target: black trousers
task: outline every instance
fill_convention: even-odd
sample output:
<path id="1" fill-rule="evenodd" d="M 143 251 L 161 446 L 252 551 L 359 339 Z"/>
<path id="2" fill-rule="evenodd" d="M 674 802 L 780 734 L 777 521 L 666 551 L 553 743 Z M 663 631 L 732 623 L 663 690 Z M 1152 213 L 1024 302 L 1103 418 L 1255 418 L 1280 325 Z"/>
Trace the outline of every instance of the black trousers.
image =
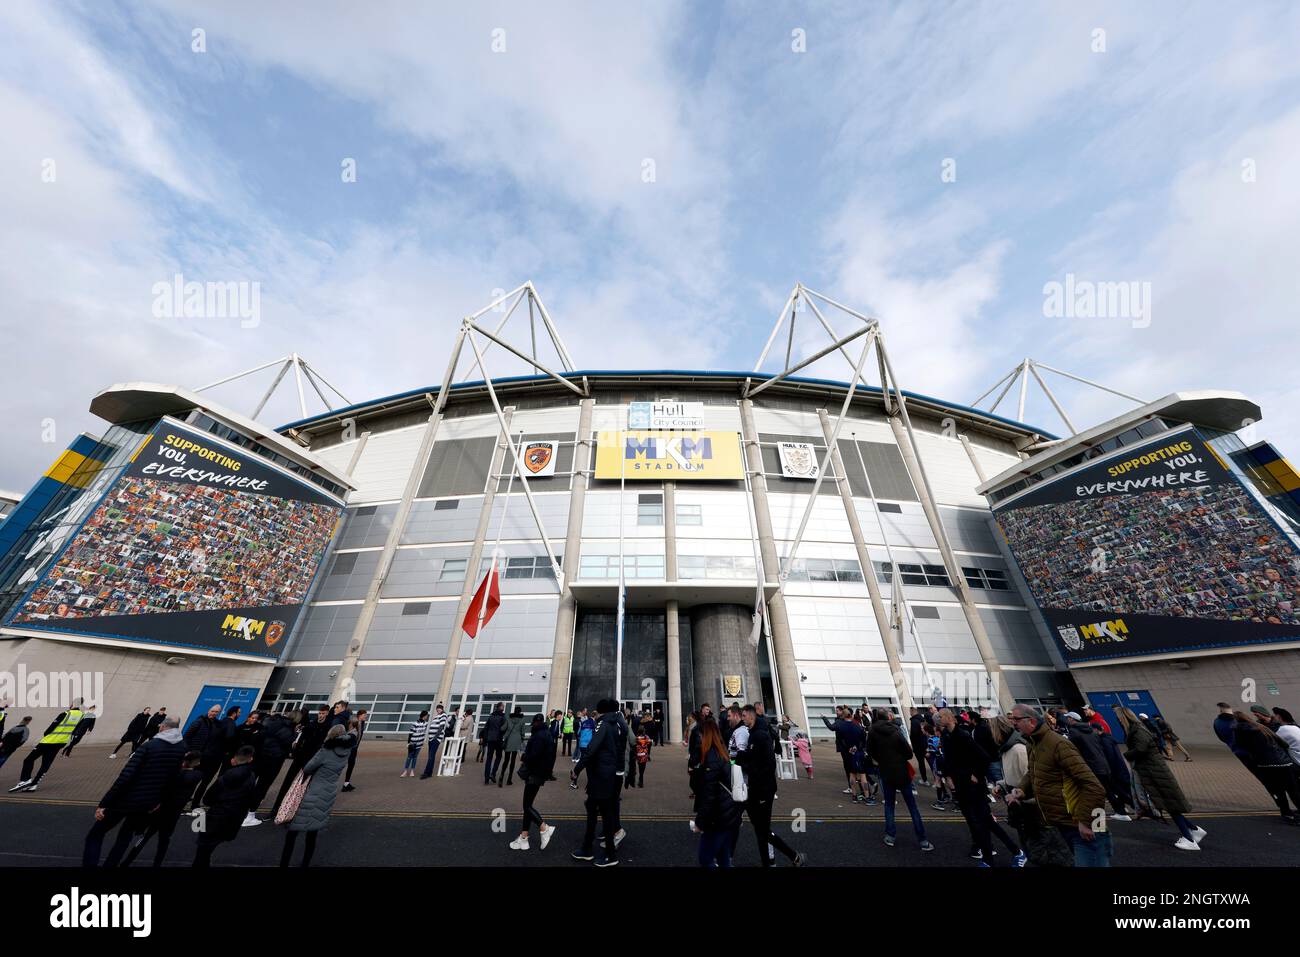
<path id="1" fill-rule="evenodd" d="M 982 789 L 969 789 L 959 788 L 956 795 L 958 805 L 968 825 L 975 846 L 983 852 L 985 862 L 991 864 L 992 852 L 991 837 L 996 836 L 1012 853 L 1019 853 L 1021 848 L 993 818 L 986 794 Z"/>
<path id="2" fill-rule="evenodd" d="M 239 835 L 240 821 L 233 822 L 223 819 L 214 819 L 213 814 L 208 814 L 206 830 L 198 835 L 196 855 L 192 866 L 196 868 L 205 868 L 210 866 L 210 860 L 213 853 L 220 844 L 233 840 Z"/>
<path id="3" fill-rule="evenodd" d="M 280 868 L 289 866 L 298 835 L 297 831 L 287 830 L 285 842 L 280 861 Z M 305 832 L 304 853 L 301 866 L 308 867 L 315 851 L 318 832 L 313 830 Z"/>
<path id="4" fill-rule="evenodd" d="M 350 752 L 345 774 L 344 777 L 344 782 L 349 783 L 356 764 L 359 749 L 359 745 L 353 747 Z M 436 751 L 436 744 L 432 750 Z"/>
<path id="5" fill-rule="evenodd" d="M 485 783 L 496 778 L 502 761 L 503 751 L 503 743 L 486 743 L 486 753 L 484 777 Z"/>
<path id="6" fill-rule="evenodd" d="M 543 822 L 542 816 L 534 806 L 535 799 L 545 782 L 529 780 L 525 784 L 523 796 L 523 815 L 521 827 L 521 833 L 529 831 L 530 827 L 534 824 L 540 827 Z"/>
<path id="7" fill-rule="evenodd" d="M 515 751 L 509 751 L 504 753 L 504 757 L 501 763 L 498 776 L 503 784 L 507 777 L 512 780 L 519 752 Z"/>
<path id="8" fill-rule="evenodd" d="M 201 778 L 196 787 L 193 797 L 193 807 L 199 807 L 202 803 L 202 798 L 208 786 L 220 770 L 223 762 L 223 756 L 203 756 L 200 761 Z"/>
<path id="9" fill-rule="evenodd" d="M 925 740 L 919 741 L 914 740 L 912 743 L 912 749 L 914 754 L 917 758 L 918 770 L 923 782 L 928 782 L 927 771 L 927 762 L 925 758 L 926 750 L 927 746 Z"/>
<path id="10" fill-rule="evenodd" d="M 587 812 L 586 828 L 582 846 L 583 853 L 588 854 L 592 853 L 595 839 L 597 819 L 598 815 L 604 830 L 605 854 L 608 860 L 618 859 L 614 839 L 619 828 L 618 817 L 619 796 L 597 799 L 589 796 L 586 800 L 585 805 Z"/>
<path id="11" fill-rule="evenodd" d="M 37 783 L 45 775 L 64 745 L 57 743 L 52 744 L 37 744 L 24 760 L 21 769 L 20 780 L 30 780 Z M 40 759 L 40 767 L 33 778 L 32 770 L 38 758 Z"/>
<path id="12" fill-rule="evenodd" d="M 570 755 L 574 737 L 570 732 L 569 734 L 564 734 L 562 740 L 562 755 L 565 756 Z"/>
<path id="13" fill-rule="evenodd" d="M 255 763 L 256 786 L 250 809 L 253 813 L 260 807 L 285 762 L 287 758 L 258 758 Z"/>
<path id="14" fill-rule="evenodd" d="M 768 852 L 769 844 L 792 861 L 797 857 L 796 852 L 771 830 L 772 798 L 763 800 L 751 799 L 745 803 L 745 810 L 754 829 L 757 840 L 760 860 L 763 867 L 770 867 L 773 863 Z"/>
<path id="15" fill-rule="evenodd" d="M 94 868 L 99 866 L 102 846 L 108 833 L 121 824 L 114 843 L 104 864 L 107 868 L 117 867 L 125 854 L 134 835 L 145 830 L 149 822 L 149 814 L 143 811 L 128 813 L 109 809 L 105 811 L 104 821 L 96 820 L 86 837 L 83 849 L 83 867 Z"/>
<path id="16" fill-rule="evenodd" d="M 161 867 L 167 853 L 171 839 L 180 817 L 179 811 L 169 812 L 151 815 L 149 823 L 123 859 L 121 866 L 129 866 L 138 856 L 151 837 L 157 835 L 158 843 L 153 862 L 153 867 Z"/>

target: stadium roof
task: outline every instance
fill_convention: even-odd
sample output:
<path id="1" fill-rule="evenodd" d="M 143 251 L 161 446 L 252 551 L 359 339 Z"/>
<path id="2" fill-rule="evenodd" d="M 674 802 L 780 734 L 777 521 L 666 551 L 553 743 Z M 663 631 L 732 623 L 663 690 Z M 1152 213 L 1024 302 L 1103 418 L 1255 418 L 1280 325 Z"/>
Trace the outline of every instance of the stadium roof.
<path id="1" fill-rule="evenodd" d="M 671 370 L 579 370 L 563 374 L 569 381 L 580 382 L 584 379 L 673 382 L 681 385 L 691 381 L 752 380 L 765 378 L 763 373 L 735 371 Z M 353 414 L 364 411 L 374 413 L 393 411 L 417 404 L 422 396 L 437 394 L 440 386 L 430 386 L 410 390 L 318 414 L 280 426 L 278 432 L 315 431 L 322 427 L 330 427 Z M 1057 436 L 1041 428 L 965 405 L 909 391 L 902 390 L 908 400 L 938 413 L 953 412 L 994 431 L 1039 439 L 1056 440 Z M 782 378 L 777 388 L 784 392 L 847 390 L 850 383 L 836 380 L 796 376 Z M 496 377 L 493 382 L 496 387 L 534 383 L 554 383 L 553 377 L 543 374 Z M 484 381 L 477 380 L 453 384 L 452 394 L 486 393 Z M 859 386 L 858 392 L 866 396 L 881 396 L 881 387 Z"/>

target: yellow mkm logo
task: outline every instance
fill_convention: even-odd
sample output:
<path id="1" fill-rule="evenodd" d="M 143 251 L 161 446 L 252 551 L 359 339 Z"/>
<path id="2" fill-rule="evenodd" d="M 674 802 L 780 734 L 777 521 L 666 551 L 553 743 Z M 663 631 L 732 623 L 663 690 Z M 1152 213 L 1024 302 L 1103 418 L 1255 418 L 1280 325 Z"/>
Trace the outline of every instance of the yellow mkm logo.
<path id="1" fill-rule="evenodd" d="M 1116 619 L 1109 621 L 1104 621 L 1093 624 L 1079 625 L 1079 631 L 1084 638 L 1093 641 L 1108 641 L 1121 642 L 1126 640 L 1128 635 L 1128 629 L 1123 619 Z"/>
<path id="2" fill-rule="evenodd" d="M 222 625 L 222 634 L 227 637 L 239 637 L 250 641 L 263 633 L 267 625 L 266 621 L 228 614 Z"/>

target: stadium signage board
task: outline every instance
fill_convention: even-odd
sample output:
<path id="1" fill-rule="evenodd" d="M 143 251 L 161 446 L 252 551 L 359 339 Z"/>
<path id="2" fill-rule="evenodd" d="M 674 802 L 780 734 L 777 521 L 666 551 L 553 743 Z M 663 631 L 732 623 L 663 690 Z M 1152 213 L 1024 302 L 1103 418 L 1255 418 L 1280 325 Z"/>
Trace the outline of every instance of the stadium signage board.
<path id="1" fill-rule="evenodd" d="M 1135 446 L 1124 447 L 1056 479 L 1042 482 L 993 510 L 997 523 L 1067 663 L 1300 640 L 1300 551 L 1194 428 L 1189 427 Z"/>
<path id="2" fill-rule="evenodd" d="M 657 400 L 653 402 L 633 402 L 629 404 L 628 417 L 628 429 L 663 430 L 685 430 L 700 429 L 704 427 L 704 402 L 681 402 L 670 400 Z"/>
<path id="3" fill-rule="evenodd" d="M 654 480 L 739 480 L 743 478 L 738 433 L 721 431 L 616 431 L 602 434 L 598 443 L 595 478 L 599 479 Z"/>
<path id="4" fill-rule="evenodd" d="M 4 624 L 25 630 L 82 635 L 222 652 L 273 660 L 278 657 L 303 605 L 340 518 L 342 501 L 238 446 L 164 417 L 105 492 L 57 557 L 12 612 Z"/>
<path id="5" fill-rule="evenodd" d="M 536 477 L 552 477 L 555 473 L 558 446 L 556 442 L 547 440 L 525 442 L 520 449 L 519 455 L 526 475 Z"/>

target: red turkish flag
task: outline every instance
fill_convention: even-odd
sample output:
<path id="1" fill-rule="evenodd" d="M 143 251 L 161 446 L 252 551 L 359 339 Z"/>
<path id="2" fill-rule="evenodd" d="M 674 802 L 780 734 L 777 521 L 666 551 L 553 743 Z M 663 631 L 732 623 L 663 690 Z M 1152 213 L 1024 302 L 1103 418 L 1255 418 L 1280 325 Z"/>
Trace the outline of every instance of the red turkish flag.
<path id="1" fill-rule="evenodd" d="M 482 612 L 482 624 L 487 625 L 500 605 L 499 577 L 495 557 L 487 574 L 477 590 L 469 607 L 462 625 L 464 632 L 474 639 L 477 635 L 480 623 L 479 619 Z M 486 601 L 486 612 L 482 611 Z"/>

